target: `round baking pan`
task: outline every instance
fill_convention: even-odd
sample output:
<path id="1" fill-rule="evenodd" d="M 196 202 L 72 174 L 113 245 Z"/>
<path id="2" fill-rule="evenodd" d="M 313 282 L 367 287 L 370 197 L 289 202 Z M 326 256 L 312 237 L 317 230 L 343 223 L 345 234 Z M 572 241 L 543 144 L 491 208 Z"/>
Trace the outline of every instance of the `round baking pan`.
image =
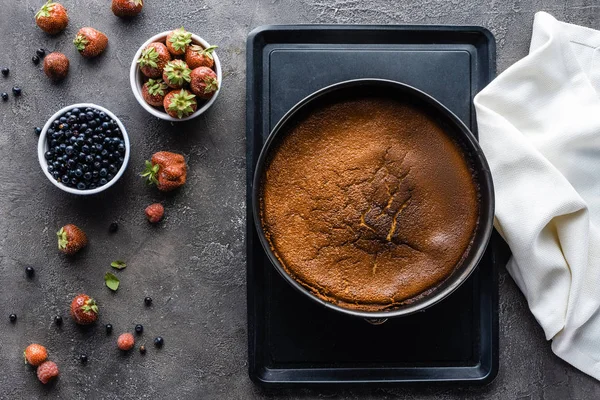
<path id="1" fill-rule="evenodd" d="M 290 285 L 313 301 L 331 309 L 350 315 L 364 318 L 372 324 L 380 324 L 388 318 L 408 315 L 425 309 L 441 301 L 457 289 L 473 272 L 484 253 L 493 230 L 494 202 L 493 184 L 488 164 L 475 137 L 456 115 L 432 97 L 414 87 L 394 81 L 378 79 L 359 79 L 338 83 L 324 88 L 306 97 L 289 110 L 275 126 L 266 141 L 257 162 L 253 182 L 252 195 L 254 222 L 262 245 L 273 266 Z M 357 96 L 357 92 L 366 96 L 384 96 L 410 103 L 432 116 L 444 130 L 462 149 L 473 171 L 473 177 L 479 189 L 480 210 L 478 222 L 471 246 L 453 273 L 437 286 L 403 305 L 390 310 L 372 312 L 345 308 L 318 298 L 288 274 L 271 248 L 262 225 L 260 207 L 264 176 L 273 152 L 277 151 L 278 145 L 292 127 L 308 115 L 324 105 L 339 100 Z"/>

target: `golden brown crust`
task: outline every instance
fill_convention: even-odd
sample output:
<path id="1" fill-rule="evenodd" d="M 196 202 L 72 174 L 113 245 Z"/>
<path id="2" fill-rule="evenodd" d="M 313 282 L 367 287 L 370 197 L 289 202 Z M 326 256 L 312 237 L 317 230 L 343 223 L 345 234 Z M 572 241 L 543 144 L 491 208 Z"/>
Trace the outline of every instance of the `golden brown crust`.
<path id="1" fill-rule="evenodd" d="M 470 246 L 479 214 L 478 191 L 469 166 L 461 150 L 432 119 L 414 107 L 385 98 L 364 98 L 331 104 L 305 118 L 288 133 L 268 163 L 261 193 L 261 219 L 264 230 L 274 252 L 290 275 L 320 298 L 343 307 L 367 311 L 380 311 L 404 304 L 437 286 L 451 274 Z"/>

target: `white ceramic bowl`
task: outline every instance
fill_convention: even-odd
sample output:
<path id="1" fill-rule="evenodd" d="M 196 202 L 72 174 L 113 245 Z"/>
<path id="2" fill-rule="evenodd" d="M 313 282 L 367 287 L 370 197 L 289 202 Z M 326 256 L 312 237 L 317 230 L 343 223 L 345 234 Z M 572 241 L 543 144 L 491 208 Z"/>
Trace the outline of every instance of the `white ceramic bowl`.
<path id="1" fill-rule="evenodd" d="M 125 128 L 121 121 L 110 111 L 103 107 L 89 103 L 80 103 L 67 106 L 55 113 L 45 124 L 39 137 L 38 144 L 38 159 L 41 167 L 44 173 L 51 182 L 57 187 L 66 192 L 81 195 L 92 195 L 103 191 L 114 185 L 123 174 L 127 167 L 130 156 L 130 142 Z M 63 114 L 72 109 L 77 108 L 83 109 L 88 107 L 93 108 L 104 112 L 116 122 L 121 131 L 126 148 L 123 163 L 119 170 L 111 181 L 104 185 L 93 189 L 89 189 L 81 190 L 69 187 L 55 180 L 47 170 L 48 164 L 44 155 L 49 148 L 46 138 L 47 132 L 53 121 L 57 119 Z"/>
<path id="2" fill-rule="evenodd" d="M 214 60 L 214 69 L 216 73 L 218 81 L 218 88 L 213 97 L 203 104 L 200 103 L 197 111 L 187 117 L 181 119 L 172 117 L 163 110 L 150 105 L 143 99 L 142 92 L 142 87 L 145 81 L 137 62 L 144 48 L 153 42 L 166 42 L 166 37 L 172 31 L 167 31 L 156 35 L 147 40 L 138 50 L 134 55 L 130 69 L 130 84 L 134 95 L 141 106 L 153 115 L 166 121 L 177 122 L 190 120 L 197 117 L 209 109 L 216 100 L 221 89 L 222 77 L 221 65 L 216 52 L 212 53 Z M 192 43 L 201 45 L 203 48 L 207 48 L 211 45 L 207 41 L 192 33 Z"/>

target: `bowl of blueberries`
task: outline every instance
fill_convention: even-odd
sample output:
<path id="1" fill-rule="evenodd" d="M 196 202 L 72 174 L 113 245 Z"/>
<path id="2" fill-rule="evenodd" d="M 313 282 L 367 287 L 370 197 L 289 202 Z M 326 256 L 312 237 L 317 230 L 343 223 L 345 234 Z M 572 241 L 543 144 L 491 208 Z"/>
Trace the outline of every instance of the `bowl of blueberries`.
<path id="1" fill-rule="evenodd" d="M 130 142 L 125 128 L 121 122 L 112 112 L 98 105 L 86 103 L 69 105 L 55 113 L 45 124 L 40 135 L 38 145 L 38 159 L 44 173 L 53 184 L 62 190 L 70 193 L 82 195 L 89 195 L 101 192 L 115 184 L 125 171 L 130 155 Z"/>

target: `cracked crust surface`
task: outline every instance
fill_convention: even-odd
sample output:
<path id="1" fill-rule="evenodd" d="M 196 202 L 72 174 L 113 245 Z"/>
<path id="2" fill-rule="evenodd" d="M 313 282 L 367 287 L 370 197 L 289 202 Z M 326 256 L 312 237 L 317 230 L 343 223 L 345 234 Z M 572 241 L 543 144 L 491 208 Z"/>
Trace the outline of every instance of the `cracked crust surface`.
<path id="1" fill-rule="evenodd" d="M 410 105 L 386 98 L 363 97 L 329 104 L 306 117 L 294 126 L 283 139 L 269 161 L 263 179 L 261 199 L 262 226 L 273 251 L 289 274 L 323 300 L 348 308 L 369 311 L 392 309 L 436 287 L 452 273 L 470 246 L 477 222 L 479 210 L 477 188 L 462 151 L 428 115 Z"/>

